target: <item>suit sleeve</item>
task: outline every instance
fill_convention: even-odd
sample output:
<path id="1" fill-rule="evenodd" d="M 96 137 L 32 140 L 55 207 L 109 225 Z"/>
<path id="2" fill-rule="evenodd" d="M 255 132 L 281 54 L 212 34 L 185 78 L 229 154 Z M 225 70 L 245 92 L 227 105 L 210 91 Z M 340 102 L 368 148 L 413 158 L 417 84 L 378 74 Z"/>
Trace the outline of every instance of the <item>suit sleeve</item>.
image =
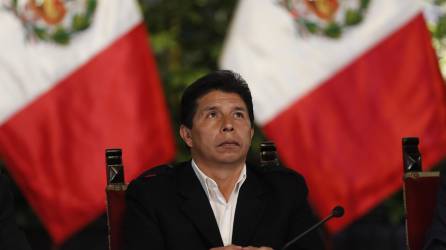
<path id="1" fill-rule="evenodd" d="M 145 193 L 140 183 L 136 182 L 131 184 L 130 185 L 126 193 L 126 206 L 127 206 L 124 219 L 124 249 L 129 250 L 140 250 L 144 249 L 157 250 L 164 250 L 165 248 L 161 231 L 154 212 L 149 200 L 150 194 Z"/>
<path id="2" fill-rule="evenodd" d="M 317 223 L 317 221 L 307 200 L 308 190 L 305 181 L 302 176 L 297 176 L 296 186 L 297 194 L 295 198 L 295 212 L 292 216 L 290 228 L 289 241 L 293 238 L 302 233 Z M 320 229 L 312 232 L 308 234 L 296 242 L 295 244 L 291 245 L 289 249 L 298 250 L 324 250 L 325 248 L 322 238 L 322 234 Z"/>
<path id="3" fill-rule="evenodd" d="M 14 216 L 13 203 L 13 198 L 8 186 L 6 178 L 0 173 L 0 249 L 5 250 L 31 250 L 22 231 L 17 227 Z"/>

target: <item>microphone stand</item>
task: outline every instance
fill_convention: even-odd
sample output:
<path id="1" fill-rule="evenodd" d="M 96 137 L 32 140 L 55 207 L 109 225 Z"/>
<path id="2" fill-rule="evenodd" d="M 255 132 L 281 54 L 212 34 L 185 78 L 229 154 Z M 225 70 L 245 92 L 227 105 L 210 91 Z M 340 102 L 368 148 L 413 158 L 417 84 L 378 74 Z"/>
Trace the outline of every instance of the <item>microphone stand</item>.
<path id="1" fill-rule="evenodd" d="M 342 217 L 344 213 L 344 209 L 342 207 L 338 206 L 336 206 L 328 216 L 311 227 L 290 241 L 281 248 L 281 250 L 284 250 L 297 241 L 308 234 L 310 232 L 314 230 L 322 225 L 327 221 L 333 218 L 334 217 Z"/>

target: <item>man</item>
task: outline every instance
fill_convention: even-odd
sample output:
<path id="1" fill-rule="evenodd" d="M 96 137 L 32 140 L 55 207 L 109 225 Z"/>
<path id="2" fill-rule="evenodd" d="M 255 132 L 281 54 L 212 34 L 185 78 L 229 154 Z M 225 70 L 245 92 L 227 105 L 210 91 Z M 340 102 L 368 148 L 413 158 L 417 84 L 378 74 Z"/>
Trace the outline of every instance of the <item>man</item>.
<path id="1" fill-rule="evenodd" d="M 19 229 L 16 224 L 14 215 L 13 202 L 13 198 L 8 186 L 7 179 L 2 174 L 0 168 L 0 249 L 5 250 L 29 250 L 30 248 L 23 233 Z"/>
<path id="2" fill-rule="evenodd" d="M 185 90 L 181 103 L 181 124 L 179 132 L 181 137 L 190 149 L 192 160 L 171 166 L 161 166 L 147 171 L 129 185 L 126 195 L 127 203 L 127 211 L 125 219 L 125 249 L 176 250 L 184 249 L 189 250 L 280 249 L 290 240 L 307 229 L 315 222 L 307 201 L 307 189 L 303 177 L 290 170 L 280 167 L 262 168 L 245 164 L 248 151 L 254 131 L 253 127 L 254 117 L 251 94 L 246 83 L 239 75 L 229 71 L 217 71 L 200 78 Z M 318 233 L 311 233 L 287 249 L 324 249 Z"/>
<path id="3" fill-rule="evenodd" d="M 436 211 L 434 217 L 433 222 L 429 231 L 424 249 L 427 250 L 446 250 L 446 169 L 441 171 L 440 178 L 440 185 L 439 190 L 437 196 L 437 200 Z"/>

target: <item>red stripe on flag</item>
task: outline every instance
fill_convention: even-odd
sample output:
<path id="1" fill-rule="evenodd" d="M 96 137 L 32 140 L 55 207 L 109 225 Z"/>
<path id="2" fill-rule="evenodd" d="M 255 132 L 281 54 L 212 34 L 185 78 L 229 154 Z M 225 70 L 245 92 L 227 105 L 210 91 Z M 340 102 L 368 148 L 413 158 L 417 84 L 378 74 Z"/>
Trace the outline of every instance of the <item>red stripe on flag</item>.
<path id="1" fill-rule="evenodd" d="M 402 155 L 401 138 L 408 136 L 419 136 L 421 141 L 420 145 L 424 166 L 431 166 L 442 158 L 446 151 L 446 109 L 444 84 L 438 69 L 437 62 L 423 17 L 419 15 L 402 28 L 370 50 L 309 94 L 294 103 L 263 128 L 267 136 L 277 143 L 278 150 L 285 164 L 303 173 L 310 187 L 310 200 L 320 216 L 328 214 L 335 205 L 339 204 L 345 207 L 346 213 L 342 219 L 334 220 L 329 224 L 329 229 L 333 232 L 341 229 L 379 203 L 402 185 Z"/>
<path id="2" fill-rule="evenodd" d="M 175 149 L 171 126 L 166 104 L 153 57 L 148 48 L 147 34 L 143 25 L 139 25 L 63 80 L 55 87 L 25 108 L 0 127 L 0 150 L 10 172 L 37 213 L 57 244 L 62 243 L 65 239 L 104 212 L 105 204 L 105 165 L 104 154 L 106 148 L 119 147 L 123 149 L 126 179 L 131 180 L 146 167 L 166 162 L 173 158 Z"/>

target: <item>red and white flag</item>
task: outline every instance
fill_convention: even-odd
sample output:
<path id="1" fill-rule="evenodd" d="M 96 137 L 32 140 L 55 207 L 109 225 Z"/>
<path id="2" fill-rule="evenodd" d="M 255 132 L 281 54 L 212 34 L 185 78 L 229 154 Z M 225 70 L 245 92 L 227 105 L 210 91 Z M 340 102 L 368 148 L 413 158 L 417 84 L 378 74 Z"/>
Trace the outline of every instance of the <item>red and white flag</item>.
<path id="1" fill-rule="evenodd" d="M 147 35 L 137 3 L 129 0 L 25 1 L 1 1 L 0 17 L 0 154 L 9 171 L 51 235 L 57 245 L 105 211 L 105 148 L 117 147 L 123 149 L 126 180 L 132 179 L 146 167 L 168 161 L 173 158 L 175 150 L 169 116 L 154 59 L 149 47 Z"/>
<path id="2" fill-rule="evenodd" d="M 248 81 L 253 95 L 256 120 L 266 135 L 276 143 L 282 162 L 305 175 L 310 191 L 310 200 L 319 216 L 325 216 L 337 204 L 344 206 L 346 211 L 345 216 L 328 224 L 328 228 L 333 232 L 340 230 L 375 206 L 402 185 L 402 162 L 401 137 L 419 136 L 424 166 L 430 167 L 446 154 L 446 108 L 445 89 L 423 16 L 416 0 L 348 0 L 344 1 L 336 0 L 240 0 L 221 60 L 221 67 L 237 71 Z"/>

